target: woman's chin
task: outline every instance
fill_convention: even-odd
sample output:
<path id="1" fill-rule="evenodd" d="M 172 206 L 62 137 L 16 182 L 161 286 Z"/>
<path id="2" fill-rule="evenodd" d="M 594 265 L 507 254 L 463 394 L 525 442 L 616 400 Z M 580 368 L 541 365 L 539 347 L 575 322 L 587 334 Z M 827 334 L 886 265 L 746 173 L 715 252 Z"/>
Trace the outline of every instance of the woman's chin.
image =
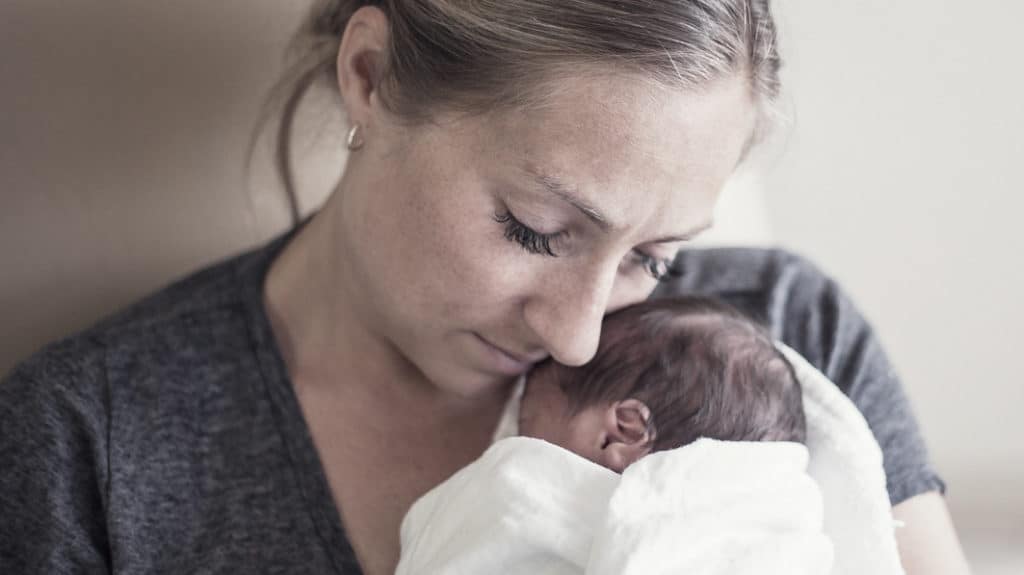
<path id="1" fill-rule="evenodd" d="M 425 375 L 435 389 L 443 394 L 470 401 L 480 399 L 499 389 L 505 389 L 515 381 L 515 377 L 492 372 L 474 365 L 467 365 L 463 363 L 453 362 L 443 365 L 436 365 L 428 372 L 424 370 Z"/>

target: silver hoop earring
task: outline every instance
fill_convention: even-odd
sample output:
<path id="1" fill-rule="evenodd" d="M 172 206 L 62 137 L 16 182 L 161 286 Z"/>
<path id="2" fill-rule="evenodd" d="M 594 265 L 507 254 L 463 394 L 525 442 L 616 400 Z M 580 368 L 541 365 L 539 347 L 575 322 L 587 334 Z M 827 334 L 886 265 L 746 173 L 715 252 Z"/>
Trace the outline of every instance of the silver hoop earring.
<path id="1" fill-rule="evenodd" d="M 361 149 L 365 143 L 362 134 L 362 126 L 358 123 L 354 123 L 350 129 L 347 136 L 347 146 L 349 150 L 355 151 Z"/>

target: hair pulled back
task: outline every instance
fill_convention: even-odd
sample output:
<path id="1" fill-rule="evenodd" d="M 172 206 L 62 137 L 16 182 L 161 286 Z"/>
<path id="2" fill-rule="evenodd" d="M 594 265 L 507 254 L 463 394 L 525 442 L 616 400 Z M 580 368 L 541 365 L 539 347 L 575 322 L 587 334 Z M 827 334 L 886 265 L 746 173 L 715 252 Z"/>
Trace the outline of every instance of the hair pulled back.
<path id="1" fill-rule="evenodd" d="M 773 105 L 778 96 L 780 60 L 776 42 L 776 27 L 767 0 L 316 0 L 289 47 L 289 68 L 274 89 L 269 107 L 282 110 L 277 136 L 276 161 L 292 205 L 293 219 L 298 218 L 290 158 L 290 134 L 299 102 L 308 89 L 319 81 L 336 82 L 336 58 L 348 20 L 362 6 L 376 6 L 385 12 L 390 21 L 390 45 L 381 80 L 381 102 L 400 120 L 411 123 L 425 122 L 441 110 L 471 114 L 540 104 L 565 73 L 588 70 L 633 73 L 667 86 L 693 90 L 729 75 L 742 74 L 748 82 L 759 117 L 751 142 L 758 140 L 772 122 Z"/>

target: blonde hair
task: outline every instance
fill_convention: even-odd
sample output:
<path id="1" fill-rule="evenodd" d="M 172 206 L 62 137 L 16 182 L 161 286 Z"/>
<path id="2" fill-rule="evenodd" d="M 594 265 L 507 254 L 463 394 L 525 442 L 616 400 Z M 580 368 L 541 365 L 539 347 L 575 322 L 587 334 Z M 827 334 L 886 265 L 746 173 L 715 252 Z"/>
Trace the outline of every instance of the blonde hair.
<path id="1" fill-rule="evenodd" d="M 613 69 L 640 74 L 666 86 L 693 90 L 728 75 L 744 74 L 760 116 L 750 143 L 758 141 L 774 122 L 780 67 L 775 25 L 768 0 L 496 0 L 317 0 L 289 45 L 290 66 L 272 91 L 263 120 L 280 111 L 275 160 L 291 204 L 293 221 L 299 219 L 290 156 L 290 135 L 301 97 L 318 81 L 336 82 L 336 58 L 347 23 L 354 12 L 364 6 L 377 6 L 387 15 L 390 25 L 390 46 L 381 80 L 381 100 L 391 113 L 410 124 L 426 121 L 439 111 L 478 113 L 540 104 L 566 70 Z"/>

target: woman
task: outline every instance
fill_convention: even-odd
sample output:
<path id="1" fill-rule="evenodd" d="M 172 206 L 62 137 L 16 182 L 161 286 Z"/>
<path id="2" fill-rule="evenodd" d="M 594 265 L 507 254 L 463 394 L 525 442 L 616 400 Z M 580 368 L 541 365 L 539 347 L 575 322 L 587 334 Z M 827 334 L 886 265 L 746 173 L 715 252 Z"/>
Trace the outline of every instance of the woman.
<path id="1" fill-rule="evenodd" d="M 895 515 L 909 524 L 898 535 L 908 574 L 966 572 L 940 490 L 902 393 L 874 336 L 833 283 L 798 258 L 769 250 L 676 251 L 710 223 L 712 208 L 726 178 L 769 125 L 779 80 L 775 30 L 766 0 L 535 1 L 331 0 L 316 4 L 297 44 L 301 51 L 282 133 L 301 94 L 317 78 L 331 79 L 351 125 L 347 168 L 333 195 L 312 219 L 269 245 L 199 272 L 83 333 L 50 346 L 21 365 L 0 386 L 0 572 L 184 572 L 391 573 L 398 558 L 398 522 L 413 500 L 483 453 L 515 376 L 549 355 L 563 364 L 581 365 L 593 356 L 603 315 L 652 295 L 685 291 L 722 296 L 759 318 L 839 384 L 863 410 L 884 449 Z"/>

